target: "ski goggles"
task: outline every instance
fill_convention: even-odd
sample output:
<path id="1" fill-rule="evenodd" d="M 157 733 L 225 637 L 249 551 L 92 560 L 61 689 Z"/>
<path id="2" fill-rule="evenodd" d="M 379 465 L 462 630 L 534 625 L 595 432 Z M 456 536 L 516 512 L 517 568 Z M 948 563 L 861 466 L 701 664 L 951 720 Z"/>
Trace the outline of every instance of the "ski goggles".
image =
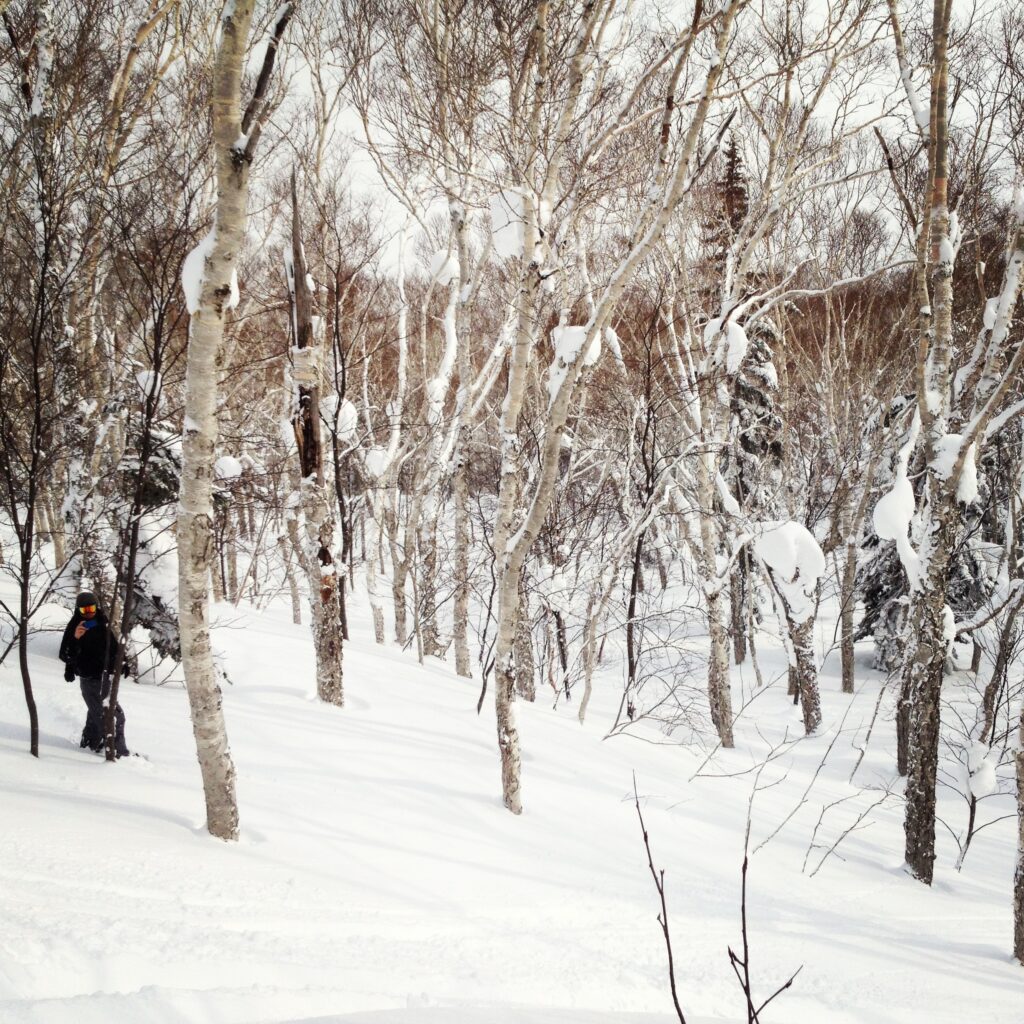
<path id="1" fill-rule="evenodd" d="M 79 606 L 79 611 L 84 614 L 88 614 L 95 613 L 97 609 L 97 604 L 89 604 L 85 605 Z"/>

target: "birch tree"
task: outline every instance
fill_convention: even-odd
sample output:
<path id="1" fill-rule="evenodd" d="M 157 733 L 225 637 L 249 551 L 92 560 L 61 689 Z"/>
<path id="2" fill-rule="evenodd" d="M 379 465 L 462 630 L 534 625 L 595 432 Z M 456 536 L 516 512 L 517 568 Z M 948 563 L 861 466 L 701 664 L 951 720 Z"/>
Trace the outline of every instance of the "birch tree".
<path id="1" fill-rule="evenodd" d="M 321 700 L 340 706 L 344 703 L 342 668 L 342 642 L 338 576 L 334 553 L 334 522 L 327 490 L 322 449 L 320 402 L 322 345 L 313 313 L 313 292 L 302 240 L 296 179 L 293 171 L 291 182 L 292 228 L 290 259 L 286 263 L 292 317 L 293 355 L 291 376 L 295 390 L 292 423 L 297 443 L 301 477 L 299 500 L 306 532 L 306 543 L 298 549 L 308 580 L 317 671 L 317 692 Z"/>
<path id="2" fill-rule="evenodd" d="M 181 485 L 177 532 L 179 567 L 179 617 L 184 671 L 206 802 L 208 830 L 222 840 L 237 840 L 238 822 L 234 766 L 230 753 L 212 653 L 209 622 L 209 592 L 213 472 L 218 428 L 216 415 L 220 356 L 227 316 L 238 300 L 237 261 L 244 242 L 250 167 L 261 132 L 268 88 L 279 43 L 293 12 L 290 3 L 280 8 L 269 40 L 256 88 L 246 108 L 242 111 L 242 75 L 255 0 L 231 0 L 221 15 L 220 38 L 214 62 L 210 99 L 216 164 L 215 226 L 186 262 L 182 279 L 191 318 L 186 381 Z"/>
<path id="3" fill-rule="evenodd" d="M 703 4 L 696 3 L 692 21 L 677 34 L 665 62 L 670 70 L 663 91 L 661 134 L 653 155 L 646 201 L 630 233 L 625 255 L 615 264 L 601 290 L 585 294 L 586 324 L 570 325 L 568 303 L 564 303 L 554 338 L 555 358 L 549 370 L 549 400 L 536 482 L 530 492 L 520 496 L 518 423 L 524 400 L 531 351 L 535 345 L 545 278 L 558 268 L 558 239 L 570 235 L 576 224 L 550 222 L 550 213 L 560 201 L 578 216 L 575 196 L 558 193 L 570 129 L 600 76 L 600 63 L 591 60 L 614 10 L 614 4 L 595 3 L 585 8 L 579 23 L 567 40 L 555 40 L 547 2 L 539 3 L 527 57 L 535 86 L 518 113 L 528 132 L 517 166 L 522 167 L 523 244 L 518 292 L 516 331 L 509 359 L 508 382 L 501 418 L 502 462 L 494 542 L 499 584 L 495 653 L 495 700 L 504 805 L 513 813 L 521 813 L 519 736 L 512 704 L 515 682 L 512 654 L 519 606 L 519 581 L 525 559 L 538 534 L 551 501 L 566 421 L 575 399 L 584 366 L 605 339 L 614 309 L 643 261 L 651 254 L 674 212 L 707 160 L 700 142 L 712 107 L 733 25 L 745 3 L 734 0 L 704 19 Z M 689 112 L 679 143 L 670 146 L 676 95 L 697 37 L 707 30 L 714 55 L 683 108 Z M 605 147 L 617 128 L 634 116 L 638 84 L 606 124 L 585 140 L 578 166 L 584 171 Z M 556 82 L 564 84 L 549 133 L 541 145 L 541 120 Z M 550 61 L 553 52 L 560 52 L 565 63 L 556 79 Z M 644 85 L 657 71 L 648 66 L 643 75 Z"/>
<path id="4" fill-rule="evenodd" d="M 1018 822 L 1017 849 L 1017 860 L 1014 877 L 1013 906 L 1014 937 L 1013 952 L 1019 963 L 1024 967 L 1024 706 L 1022 706 L 1017 751 L 1015 757 L 1015 767 L 1017 794 L 1017 818 Z"/>
<path id="5" fill-rule="evenodd" d="M 918 96 L 896 0 L 889 0 L 890 23 L 897 64 L 915 124 L 927 152 L 927 181 L 916 210 L 918 227 L 913 301 L 917 316 L 913 339 L 916 349 L 916 408 L 913 428 L 904 450 L 894 485 L 875 508 L 874 519 L 878 534 L 894 540 L 909 581 L 908 645 L 902 669 L 897 721 L 899 746 L 906 766 L 905 857 L 912 875 L 926 884 L 932 883 L 935 857 L 936 777 L 939 753 L 940 697 L 947 652 L 956 634 L 955 618 L 946 600 L 950 565 L 960 532 L 959 503 L 974 500 L 977 484 L 977 464 L 987 440 L 1021 410 L 1020 403 L 1006 401 L 1024 359 L 1024 346 L 1009 346 L 1010 323 L 1020 294 L 1024 261 L 1024 194 L 1017 188 L 1010 211 L 1004 272 L 999 292 L 986 303 L 982 330 L 962 366 L 956 370 L 953 334 L 953 270 L 962 237 L 958 217 L 951 213 L 949 199 L 950 156 L 949 87 L 952 5 L 942 0 L 933 3 L 927 70 L 930 98 L 926 106 Z M 907 475 L 908 458 L 920 442 L 925 466 L 924 500 L 918 509 Z M 911 519 L 917 516 L 916 548 L 908 535 Z"/>
<path id="6" fill-rule="evenodd" d="M 130 25 L 125 46 L 118 45 L 117 62 L 106 94 L 94 97 L 95 110 L 91 114 L 91 152 L 79 165 L 77 230 L 72 245 L 76 271 L 67 304 L 67 328 L 74 338 L 77 363 L 76 389 L 84 399 L 68 418 L 75 454 L 67 465 L 63 528 L 77 560 L 80 582 L 87 578 L 95 590 L 113 597 L 113 583 L 107 572 L 109 563 L 103 542 L 107 526 L 100 514 L 107 486 L 123 445 L 117 403 L 105 400 L 115 389 L 116 364 L 101 328 L 100 297 L 105 263 L 111 251 L 108 214 L 112 186 L 125 171 L 126 150 L 150 113 L 161 86 L 182 53 L 178 19 L 180 0 L 153 0 L 129 8 Z M 112 22 L 125 14 L 112 8 L 107 15 Z"/>

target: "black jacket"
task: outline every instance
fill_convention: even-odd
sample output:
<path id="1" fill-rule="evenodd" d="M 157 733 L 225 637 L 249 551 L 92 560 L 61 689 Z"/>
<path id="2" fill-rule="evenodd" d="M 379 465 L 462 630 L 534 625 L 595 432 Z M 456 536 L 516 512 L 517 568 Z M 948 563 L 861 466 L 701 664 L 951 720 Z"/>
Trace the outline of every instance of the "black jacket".
<path id="1" fill-rule="evenodd" d="M 85 632 L 81 639 L 75 639 L 74 634 L 77 625 L 86 618 L 77 609 L 65 630 L 58 657 L 69 666 L 79 677 L 100 677 L 105 672 L 112 672 L 115 668 L 119 649 L 117 641 L 109 629 L 106 616 L 98 610 L 94 618 L 96 625 Z"/>

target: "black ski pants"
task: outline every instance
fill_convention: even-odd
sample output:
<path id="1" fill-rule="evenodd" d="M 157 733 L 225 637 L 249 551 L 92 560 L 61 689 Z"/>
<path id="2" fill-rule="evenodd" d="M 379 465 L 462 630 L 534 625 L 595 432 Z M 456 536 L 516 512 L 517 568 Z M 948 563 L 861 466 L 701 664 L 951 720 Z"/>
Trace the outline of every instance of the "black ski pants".
<path id="1" fill-rule="evenodd" d="M 79 746 L 98 752 L 104 748 L 104 712 L 103 701 L 108 697 L 111 687 L 110 678 L 82 676 L 80 680 L 81 693 L 88 709 L 87 718 Z M 115 750 L 118 757 L 125 756 L 129 753 L 124 734 L 125 716 L 119 704 L 115 707 Z"/>

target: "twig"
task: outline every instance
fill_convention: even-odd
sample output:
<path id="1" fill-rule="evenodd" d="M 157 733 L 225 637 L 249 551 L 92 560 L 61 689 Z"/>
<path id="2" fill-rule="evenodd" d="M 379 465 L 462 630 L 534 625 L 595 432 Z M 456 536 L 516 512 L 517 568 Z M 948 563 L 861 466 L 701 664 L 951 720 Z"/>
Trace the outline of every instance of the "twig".
<path id="1" fill-rule="evenodd" d="M 664 870 L 655 869 L 648 835 L 640 807 L 635 774 L 633 776 L 635 805 L 640 823 L 650 871 L 660 899 L 661 911 L 657 918 L 662 930 L 666 945 L 671 993 L 679 1024 L 686 1024 L 686 1019 L 678 999 L 674 967 L 674 961 L 669 928 L 664 882 Z"/>
<path id="2" fill-rule="evenodd" d="M 754 800 L 758 792 L 770 788 L 780 780 L 765 786 L 759 786 L 760 774 L 768 762 L 763 762 L 759 768 L 749 800 L 744 840 L 744 856 L 741 873 L 741 932 L 743 947 L 742 959 L 728 946 L 728 953 L 731 965 L 744 993 L 747 1005 L 747 1024 L 760 1024 L 759 1013 L 779 995 L 790 987 L 802 968 L 803 964 L 791 975 L 789 979 L 755 1009 L 750 978 L 750 956 L 747 917 L 747 876 L 749 864 L 749 846 L 752 821 Z"/>

